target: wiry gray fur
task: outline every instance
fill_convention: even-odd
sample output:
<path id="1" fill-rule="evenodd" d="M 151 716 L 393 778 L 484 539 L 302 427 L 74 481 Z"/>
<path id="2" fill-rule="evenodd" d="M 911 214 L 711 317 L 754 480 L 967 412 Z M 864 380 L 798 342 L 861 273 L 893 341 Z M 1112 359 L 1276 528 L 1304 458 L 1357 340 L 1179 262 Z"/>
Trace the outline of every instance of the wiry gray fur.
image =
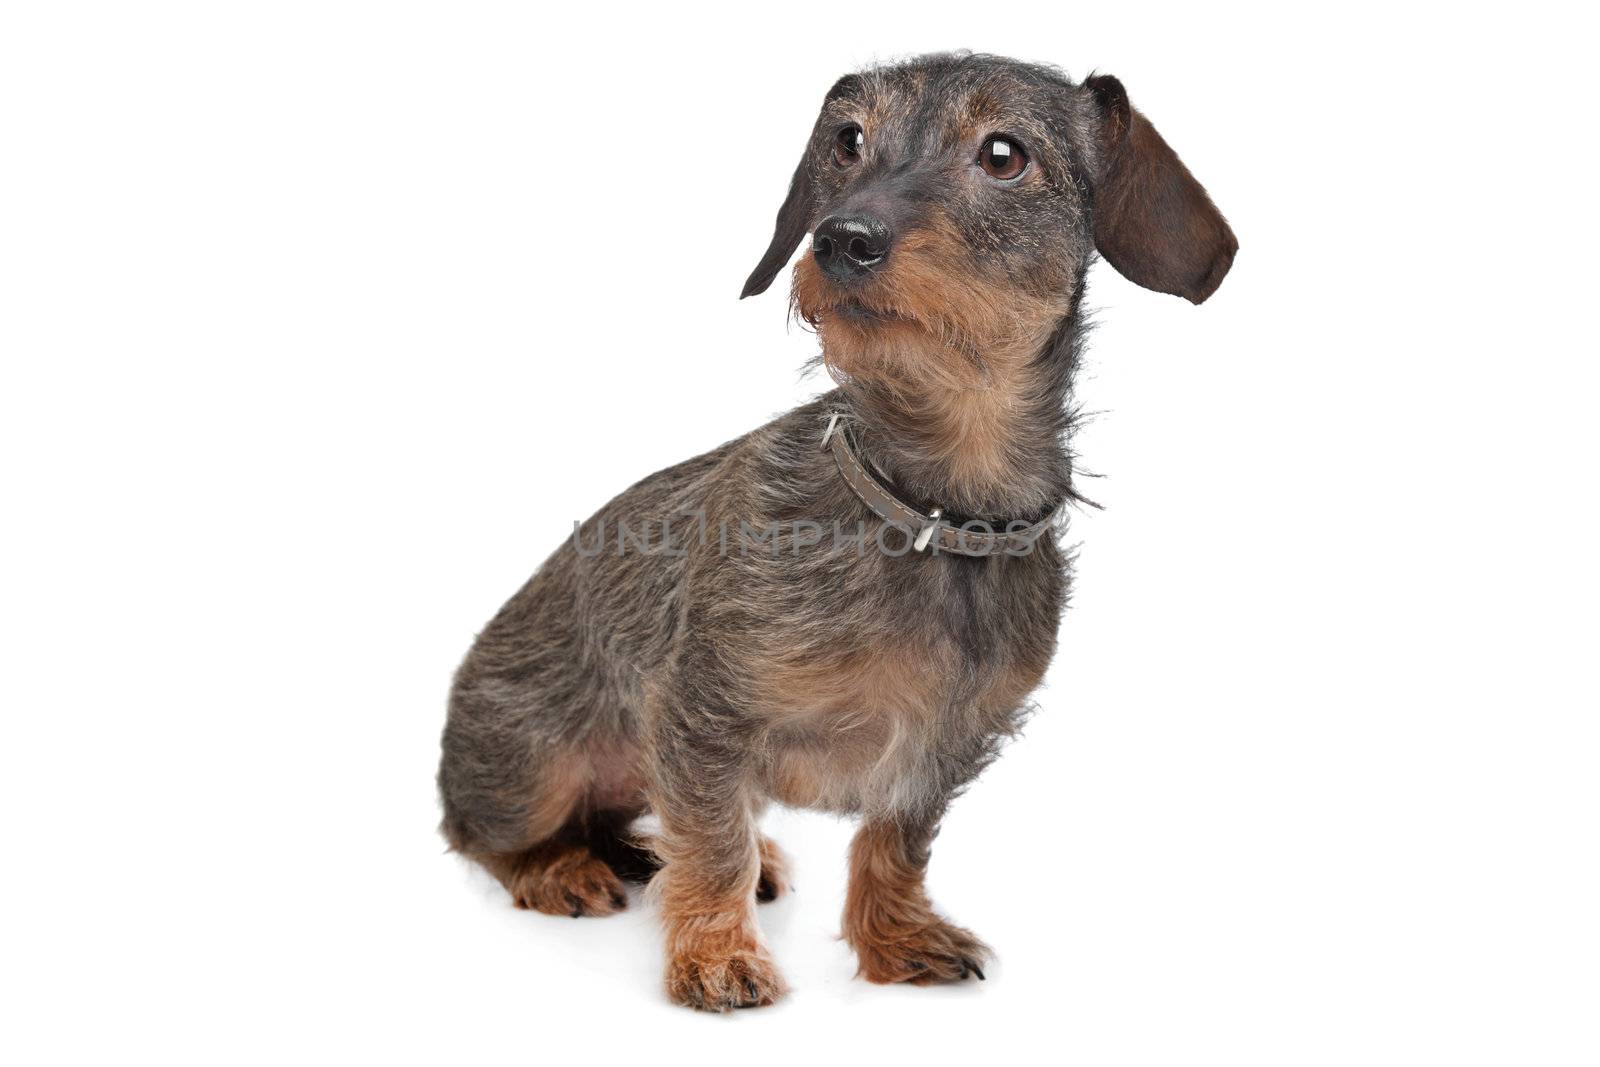
<path id="1" fill-rule="evenodd" d="M 904 232 L 938 224 L 968 247 L 966 261 L 947 265 L 980 280 L 1000 301 L 1010 293 L 1052 309 L 1022 367 L 1001 379 L 1002 354 L 974 348 L 951 355 L 981 381 L 1023 381 L 992 434 L 1005 476 L 978 482 L 957 477 L 928 441 L 904 386 L 853 369 L 835 390 L 722 447 L 647 477 L 608 503 L 510 599 L 478 638 L 455 678 L 439 776 L 446 837 L 510 883 L 517 858 L 557 835 L 613 835 L 647 808 L 660 814 L 665 872 L 709 898 L 754 884 L 755 818 L 768 797 L 861 815 L 905 869 L 919 872 L 944 806 L 986 765 L 1026 712 L 1026 697 L 1051 657 L 1068 588 L 1068 560 L 1054 536 L 1041 537 L 1031 555 L 980 557 L 878 551 L 873 537 L 881 524 L 846 486 L 820 441 L 830 413 L 841 412 L 862 455 L 918 509 L 941 505 L 961 518 L 1035 520 L 1075 498 L 1068 438 L 1084 276 L 1094 248 L 1094 185 L 1102 171 L 1103 85 L 1092 92 L 1053 70 L 985 56 L 933 56 L 843 79 L 828 96 L 766 256 L 746 292 L 764 289 L 811 225 L 842 203 L 893 201 Z M 972 175 L 970 131 L 994 120 L 1025 140 L 1039 175 L 1005 190 Z M 857 172 L 843 172 L 828 161 L 839 122 L 871 123 L 872 153 Z M 704 1007 L 733 1004 L 710 977 L 672 978 L 673 996 Z M 827 688 L 830 665 L 867 679 L 841 695 Z M 648 549 L 618 542 L 620 527 L 650 530 Z M 775 544 L 745 544 L 740 530 L 783 530 Z M 982 954 L 976 940 L 951 936 L 963 948 L 960 975 Z M 796 544 L 797 523 L 821 526 L 820 544 Z M 867 550 L 835 538 L 866 523 Z M 820 326 L 827 348 L 830 312 L 800 309 Z M 848 706 L 847 696 L 874 693 L 883 706 Z"/>

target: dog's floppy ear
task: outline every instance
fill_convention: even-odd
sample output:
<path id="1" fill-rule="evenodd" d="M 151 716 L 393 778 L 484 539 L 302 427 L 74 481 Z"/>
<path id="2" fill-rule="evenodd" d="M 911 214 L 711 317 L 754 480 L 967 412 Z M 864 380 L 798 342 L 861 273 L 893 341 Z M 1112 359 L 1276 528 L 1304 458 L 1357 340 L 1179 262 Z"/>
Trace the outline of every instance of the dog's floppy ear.
<path id="1" fill-rule="evenodd" d="M 768 288 L 810 228 L 811 200 L 808 154 L 804 155 L 795 171 L 786 197 L 777 214 L 773 237 L 765 253 L 745 283 L 740 298 L 760 294 Z"/>
<path id="2" fill-rule="evenodd" d="M 1091 76 L 1085 84 L 1100 112 L 1099 147 L 1101 156 L 1094 181 L 1094 239 L 1099 252 L 1121 274 L 1145 288 L 1181 296 L 1198 305 L 1215 291 L 1231 267 L 1238 245 L 1230 227 L 1202 187 L 1146 118 L 1130 105 L 1121 82 L 1108 75 Z"/>

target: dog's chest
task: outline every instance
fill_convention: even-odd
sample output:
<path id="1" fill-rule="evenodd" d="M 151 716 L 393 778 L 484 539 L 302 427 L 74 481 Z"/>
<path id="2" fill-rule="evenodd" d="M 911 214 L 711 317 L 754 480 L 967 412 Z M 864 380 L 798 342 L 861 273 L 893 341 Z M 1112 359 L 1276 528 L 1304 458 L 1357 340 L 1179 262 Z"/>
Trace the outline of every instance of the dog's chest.
<path id="1" fill-rule="evenodd" d="M 824 550 L 751 556 L 720 572 L 719 600 L 748 609 L 744 628 L 729 629 L 724 639 L 738 653 L 759 738 L 756 753 L 760 784 L 770 796 L 787 804 L 845 812 L 910 809 L 954 790 L 975 774 L 1018 721 L 1018 711 L 1041 679 L 1053 651 L 1067 574 L 1054 544 L 1043 545 L 1036 556 L 994 559 L 849 551 L 830 545 Z"/>
<path id="2" fill-rule="evenodd" d="M 916 808 L 966 782 L 987 760 L 998 739 L 1013 730 L 1017 712 L 1044 673 L 1049 654 L 1027 654 L 1027 646 L 998 646 L 982 659 L 969 658 L 953 634 L 926 644 L 919 635 L 909 640 L 870 640 L 768 665 L 762 685 L 762 778 L 766 793 L 788 805 L 848 813 Z"/>

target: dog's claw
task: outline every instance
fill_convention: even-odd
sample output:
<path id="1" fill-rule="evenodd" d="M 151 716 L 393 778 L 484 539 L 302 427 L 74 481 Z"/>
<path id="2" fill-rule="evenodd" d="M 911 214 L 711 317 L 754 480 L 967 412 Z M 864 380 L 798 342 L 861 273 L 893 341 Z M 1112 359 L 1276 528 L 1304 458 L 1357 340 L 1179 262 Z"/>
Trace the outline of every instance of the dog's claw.
<path id="1" fill-rule="evenodd" d="M 990 956 L 987 947 L 969 932 L 931 916 L 928 922 L 904 931 L 898 936 L 879 940 L 860 938 L 854 942 L 861 964 L 859 973 L 869 981 L 881 983 L 906 982 L 917 985 L 960 982 L 972 977 L 985 982 L 984 961 Z"/>
<path id="2" fill-rule="evenodd" d="M 612 869 L 592 853 L 576 850 L 523 862 L 505 883 L 518 909 L 535 910 L 548 915 L 576 918 L 607 915 L 626 907 L 626 894 Z"/>
<path id="3" fill-rule="evenodd" d="M 785 985 L 770 958 L 758 945 L 737 946 L 730 954 L 720 945 L 716 953 L 703 956 L 680 955 L 669 957 L 666 981 L 668 996 L 675 1002 L 701 1010 L 719 1012 L 758 1007 L 772 1003 L 785 993 Z"/>

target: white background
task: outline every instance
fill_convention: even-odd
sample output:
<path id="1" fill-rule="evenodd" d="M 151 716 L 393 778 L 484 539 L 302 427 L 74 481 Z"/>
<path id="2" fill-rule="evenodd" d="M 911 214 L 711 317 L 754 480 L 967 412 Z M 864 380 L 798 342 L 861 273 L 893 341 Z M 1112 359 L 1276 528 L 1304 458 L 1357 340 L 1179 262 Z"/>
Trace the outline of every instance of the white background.
<path id="1" fill-rule="evenodd" d="M 0 434 L 3 451 L 4 969 L 7 1061 L 318 1062 L 878 1062 L 1149 1064 L 1593 1064 L 1597 1060 L 1596 509 L 1592 37 L 1550 8 L 1170 4 L 835 5 L 812 1 L 723 9 L 380 3 L 6 4 L 0 17 Z M 1138 289 L 1101 264 L 1091 276 L 1096 328 L 1079 398 L 1098 415 L 1078 441 L 1104 511 L 1074 518 L 1081 576 L 1038 716 L 949 817 L 930 874 L 935 900 L 1000 951 L 988 983 L 927 990 L 860 983 L 837 932 L 847 823 L 777 812 L 768 826 L 796 858 L 798 893 L 761 913 L 794 993 L 773 1010 L 703 1018 L 664 1002 L 656 921 L 643 900 L 617 918 L 576 922 L 514 911 L 496 885 L 442 851 L 432 779 L 449 677 L 475 632 L 580 518 L 640 476 L 741 433 L 824 387 L 796 376 L 815 339 L 786 325 L 781 291 L 738 303 L 821 97 L 835 76 L 875 58 L 964 46 L 1115 74 L 1215 196 L 1242 241 L 1234 272 L 1203 308 Z"/>

